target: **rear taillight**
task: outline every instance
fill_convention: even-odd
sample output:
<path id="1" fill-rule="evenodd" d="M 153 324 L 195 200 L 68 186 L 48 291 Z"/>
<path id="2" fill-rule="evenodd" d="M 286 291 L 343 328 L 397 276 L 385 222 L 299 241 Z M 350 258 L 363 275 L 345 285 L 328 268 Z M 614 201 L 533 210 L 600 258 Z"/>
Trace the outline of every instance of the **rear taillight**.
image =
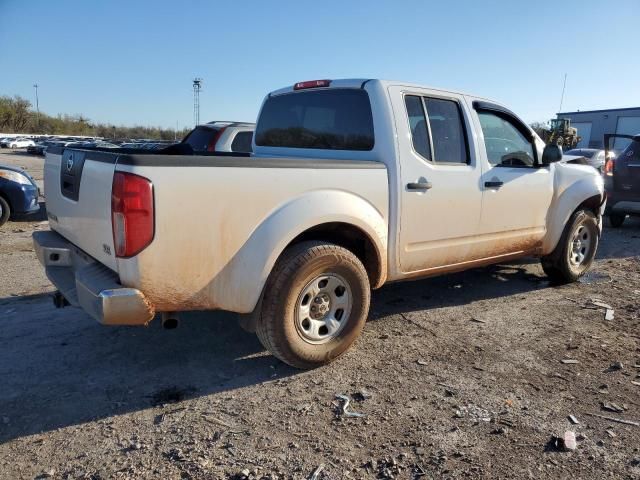
<path id="1" fill-rule="evenodd" d="M 148 179 L 134 174 L 123 172 L 116 172 L 113 179 L 111 202 L 112 222 L 112 227 L 115 252 L 117 257 L 130 257 L 139 253 L 150 244 L 154 236 L 154 209 L 153 186 Z"/>
<path id="2" fill-rule="evenodd" d="M 207 150 L 207 151 L 212 152 L 216 151 L 215 150 L 216 145 L 222 134 L 226 129 L 228 127 L 222 127 L 214 134 L 208 145 Z"/>
<path id="3" fill-rule="evenodd" d="M 613 176 L 614 164 L 615 163 L 614 159 L 610 159 L 606 161 L 604 169 L 604 174 L 608 176 Z"/>
<path id="4" fill-rule="evenodd" d="M 314 80 L 301 82 L 296 83 L 293 88 L 295 90 L 314 88 L 326 87 L 330 86 L 332 80 Z"/>

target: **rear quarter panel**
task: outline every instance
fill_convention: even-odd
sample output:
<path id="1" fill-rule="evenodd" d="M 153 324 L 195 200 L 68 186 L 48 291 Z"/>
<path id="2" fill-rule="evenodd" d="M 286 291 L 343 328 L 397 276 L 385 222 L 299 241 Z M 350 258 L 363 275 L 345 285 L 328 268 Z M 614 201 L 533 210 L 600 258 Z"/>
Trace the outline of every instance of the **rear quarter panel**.
<path id="1" fill-rule="evenodd" d="M 259 168 L 264 158 L 240 158 L 241 166 L 217 167 L 212 156 L 210 166 L 160 166 L 118 165 L 118 170 L 127 171 L 149 178 L 154 184 L 156 224 L 155 236 L 151 245 L 133 259 L 117 259 L 119 276 L 124 285 L 139 288 L 160 311 L 223 309 L 243 313 L 253 311 L 268 275 L 278 257 L 289 242 L 306 229 L 323 223 L 341 221 L 356 225 L 370 236 L 385 257 L 387 242 L 388 199 L 386 171 L 381 163 L 378 168 L 358 168 L 355 160 L 353 168 L 313 168 L 314 161 L 302 160 L 309 167 L 283 168 Z"/>

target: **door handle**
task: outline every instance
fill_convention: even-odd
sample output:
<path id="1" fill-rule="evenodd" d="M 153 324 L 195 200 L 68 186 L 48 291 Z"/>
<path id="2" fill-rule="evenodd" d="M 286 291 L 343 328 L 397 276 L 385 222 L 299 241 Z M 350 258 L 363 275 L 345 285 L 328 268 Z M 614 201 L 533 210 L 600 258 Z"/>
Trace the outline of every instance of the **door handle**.
<path id="1" fill-rule="evenodd" d="M 424 191 L 432 188 L 432 186 L 431 182 L 412 182 L 407 184 L 407 189 L 411 191 Z"/>
<path id="2" fill-rule="evenodd" d="M 503 186 L 504 182 L 500 181 L 487 181 L 483 184 L 488 188 L 499 188 Z"/>

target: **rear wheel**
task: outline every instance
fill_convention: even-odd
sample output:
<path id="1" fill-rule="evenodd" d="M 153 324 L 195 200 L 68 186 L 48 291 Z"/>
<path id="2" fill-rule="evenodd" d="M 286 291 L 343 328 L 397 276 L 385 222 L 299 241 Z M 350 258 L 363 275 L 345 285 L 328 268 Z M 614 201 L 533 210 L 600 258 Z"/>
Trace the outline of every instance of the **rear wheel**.
<path id="1" fill-rule="evenodd" d="M 541 259 L 542 268 L 550 279 L 556 283 L 569 283 L 574 282 L 590 268 L 596 253 L 599 240 L 598 224 L 595 216 L 590 210 L 578 210 L 572 216 L 566 225 L 560 240 L 554 251 Z"/>
<path id="2" fill-rule="evenodd" d="M 609 223 L 611 227 L 616 228 L 620 228 L 623 224 L 626 218 L 626 215 L 622 214 L 609 214 L 608 219 L 609 217 Z"/>
<path id="3" fill-rule="evenodd" d="M 0 226 L 4 225 L 8 220 L 10 216 L 10 207 L 8 203 L 4 198 L 0 197 Z"/>
<path id="4" fill-rule="evenodd" d="M 366 271 L 359 259 L 349 250 L 334 244 L 312 241 L 297 244 L 285 251 L 277 263 L 265 287 L 261 313 L 257 323 L 256 333 L 264 346 L 279 359 L 297 368 L 307 369 L 325 365 L 344 353 L 355 341 L 363 329 L 368 313 L 370 298 L 370 286 Z"/>

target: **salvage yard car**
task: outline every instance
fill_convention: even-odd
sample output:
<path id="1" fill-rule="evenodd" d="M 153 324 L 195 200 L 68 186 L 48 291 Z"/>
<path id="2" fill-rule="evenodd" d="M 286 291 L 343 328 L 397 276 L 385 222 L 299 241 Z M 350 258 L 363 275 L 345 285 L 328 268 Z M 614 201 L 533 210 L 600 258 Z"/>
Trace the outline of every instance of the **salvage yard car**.
<path id="1" fill-rule="evenodd" d="M 251 153 L 253 132 L 255 128 L 255 124 L 243 122 L 213 121 L 206 124 L 196 126 L 192 131 L 187 134 L 181 143 L 190 146 L 196 154 L 208 152 L 224 152 Z"/>
<path id="2" fill-rule="evenodd" d="M 608 200 L 606 211 L 611 226 L 615 228 L 622 227 L 627 215 L 640 216 L 640 135 L 605 134 L 605 144 L 608 148 L 611 138 L 623 138 L 629 141 L 627 147 L 615 158 L 609 158 L 604 169 L 605 188 Z"/>
<path id="3" fill-rule="evenodd" d="M 27 172 L 20 168 L 6 165 L 0 165 L 0 227 L 4 224 L 12 217 L 27 215 L 37 213 L 40 209 L 38 201 L 39 194 L 39 190 L 34 180 Z"/>
<path id="4" fill-rule="evenodd" d="M 302 82 L 267 94 L 254 131 L 253 156 L 208 156 L 48 148 L 45 166 L 45 185 L 51 230 L 33 233 L 36 254 L 60 292 L 56 303 L 78 305 L 101 323 L 111 325 L 147 325 L 159 311 L 163 321 L 173 325 L 178 311 L 221 309 L 239 313 L 244 328 L 257 333 L 264 346 L 282 361 L 301 369 L 324 365 L 344 353 L 362 332 L 369 310 L 370 290 L 392 282 L 453 272 L 528 256 L 540 257 L 544 271 L 556 282 L 575 282 L 591 266 L 601 233 L 604 198 L 602 178 L 593 167 L 563 162 L 559 146 L 547 146 L 524 122 L 504 106 L 487 99 L 400 82 L 352 79 Z M 181 202 L 189 198 L 188 216 Z"/>

